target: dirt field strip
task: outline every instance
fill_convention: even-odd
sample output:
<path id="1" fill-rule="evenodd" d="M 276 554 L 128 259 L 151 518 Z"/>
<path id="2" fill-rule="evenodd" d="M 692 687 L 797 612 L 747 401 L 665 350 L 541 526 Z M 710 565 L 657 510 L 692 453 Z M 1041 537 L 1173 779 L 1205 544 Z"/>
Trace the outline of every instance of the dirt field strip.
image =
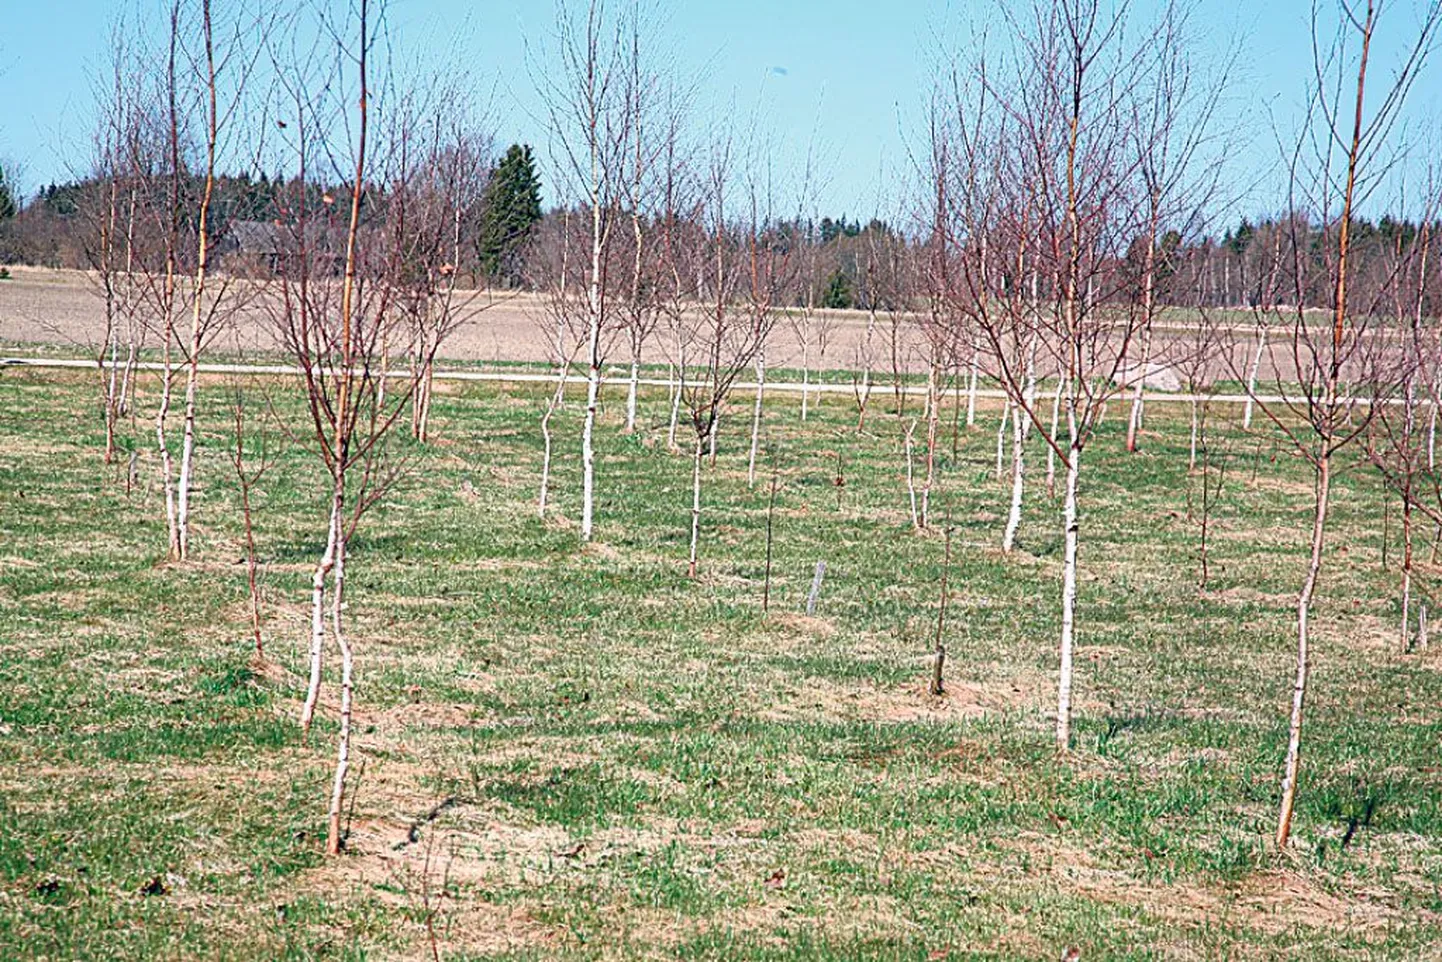
<path id="1" fill-rule="evenodd" d="M 555 383 L 555 375 L 550 373 L 512 372 L 438 371 L 433 374 L 434 380 L 460 382 Z M 298 376 L 298 369 L 283 365 L 255 365 L 220 363 L 200 363 L 199 370 L 206 374 L 242 374 L 256 376 Z M 96 369 L 98 361 L 75 358 L 46 358 L 2 357 L 0 368 L 13 367 L 36 369 Z M 1249 398 L 1244 394 L 1190 394 L 1167 392 L 1146 392 L 1143 398 L 1150 403 L 1201 403 L 1244 404 Z M 819 382 L 803 385 L 799 383 L 767 381 L 764 388 L 769 392 L 798 394 L 804 389 L 810 394 L 853 394 L 855 385 Z M 1305 399 L 1273 395 L 1257 395 L 1256 401 L 1269 404 L 1305 404 Z M 667 378 L 643 378 L 637 382 L 643 386 L 675 388 L 675 382 Z M 989 400 L 1005 400 L 1006 392 L 995 389 L 977 389 L 977 398 Z M 925 385 L 905 385 L 899 389 L 909 396 L 924 396 L 927 392 Z M 136 368 L 143 371 L 161 371 L 163 365 L 153 362 L 137 362 Z M 753 381 L 736 383 L 734 390 L 742 392 L 754 391 L 758 385 Z M 890 385 L 883 386 L 873 383 L 873 393 L 896 394 L 896 388 Z M 588 380 L 582 375 L 567 375 L 566 384 L 584 385 Z M 1376 402 L 1392 406 L 1402 403 L 1401 399 L 1391 398 Z M 611 384 L 625 383 L 618 377 L 606 377 Z M 623 373 L 617 368 L 614 372 L 618 376 Z M 1358 404 L 1367 399 L 1356 399 Z"/>

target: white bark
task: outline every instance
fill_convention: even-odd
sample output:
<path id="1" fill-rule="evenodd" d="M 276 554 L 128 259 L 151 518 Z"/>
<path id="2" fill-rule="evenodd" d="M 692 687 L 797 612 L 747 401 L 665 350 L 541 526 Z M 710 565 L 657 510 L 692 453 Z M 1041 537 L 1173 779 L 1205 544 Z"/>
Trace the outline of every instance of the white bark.
<path id="1" fill-rule="evenodd" d="M 1427 452 L 1429 470 L 1436 470 L 1436 460 L 1435 456 L 1438 415 L 1438 403 L 1434 400 L 1430 404 Z"/>
<path id="2" fill-rule="evenodd" d="M 172 393 L 171 332 L 167 318 L 166 342 L 163 352 L 163 368 L 161 382 L 161 394 L 155 422 L 157 444 L 161 463 L 162 480 L 166 511 L 169 557 L 173 560 L 179 560 L 181 553 L 172 458 L 168 446 L 167 434 L 168 418 Z"/>
<path id="3" fill-rule="evenodd" d="M 639 347 L 633 354 L 630 366 L 628 390 L 626 406 L 626 417 L 625 432 L 629 434 L 636 430 L 639 380 Z"/>
<path id="4" fill-rule="evenodd" d="M 930 366 L 928 376 L 927 409 L 927 438 L 926 475 L 922 493 L 920 517 L 921 527 L 925 528 L 929 525 L 930 515 L 930 497 L 935 481 L 935 467 L 939 417 L 939 382 L 937 366 L 934 362 Z"/>
<path id="5" fill-rule="evenodd" d="M 598 340 L 599 336 L 599 326 L 593 329 L 592 354 L 592 363 L 589 370 L 587 388 L 587 405 L 583 427 L 582 448 L 583 470 L 583 495 L 581 535 L 583 541 L 591 541 L 594 524 L 594 447 L 593 436 L 598 404 L 600 373 Z"/>
<path id="6" fill-rule="evenodd" d="M 966 424 L 968 428 L 974 427 L 978 386 L 979 366 L 979 348 L 976 335 L 973 334 L 971 344 L 968 380 L 968 394 L 966 416 Z"/>
<path id="7" fill-rule="evenodd" d="M 1253 419 L 1254 399 L 1261 362 L 1267 339 L 1267 329 L 1266 325 L 1260 325 L 1259 329 L 1256 349 L 1248 372 L 1247 397 L 1244 405 L 1243 418 L 1243 430 L 1249 430 Z"/>
<path id="8" fill-rule="evenodd" d="M 1059 425 L 1060 408 L 1063 386 L 1063 381 L 1059 371 L 1057 384 L 1053 399 L 1050 422 L 1050 439 L 1056 439 Z M 1055 475 L 1056 453 L 1053 445 L 1047 444 L 1047 462 L 1046 483 L 1049 495 L 1054 496 L 1055 490 Z"/>
<path id="9" fill-rule="evenodd" d="M 1024 423 L 1029 419 L 1022 417 L 1019 411 L 1013 414 L 1012 441 L 1012 480 L 1009 512 L 1002 543 L 1003 552 L 1008 553 L 1013 550 L 1021 517 L 1024 488 L 1024 459 L 1025 437 Z"/>
<path id="10" fill-rule="evenodd" d="M 690 542 L 689 552 L 688 577 L 696 578 L 699 538 L 699 532 L 701 512 L 701 471 L 704 445 L 704 439 L 698 431 L 695 443 L 693 457 L 692 498 Z"/>
<path id="11" fill-rule="evenodd" d="M 801 419 L 804 423 L 808 419 L 809 407 L 809 340 L 810 318 L 808 313 L 803 329 L 802 344 L 802 379 L 801 402 Z"/>
<path id="12" fill-rule="evenodd" d="M 1073 657 L 1075 622 L 1075 606 L 1077 589 L 1078 523 L 1077 496 L 1080 452 L 1074 438 L 1069 450 L 1064 508 L 1065 535 L 1062 602 L 1062 619 L 1056 738 L 1059 750 L 1066 751 L 1069 746 L 1071 721 L 1070 717 L 1073 685 Z"/>
<path id="13" fill-rule="evenodd" d="M 543 457 L 538 500 L 538 515 L 544 519 L 549 497 L 549 480 L 552 458 L 553 442 L 550 423 L 555 412 L 561 405 L 564 396 L 565 380 L 563 375 L 558 378 L 556 388 L 549 400 L 541 421 L 541 428 L 543 439 Z"/>
<path id="14" fill-rule="evenodd" d="M 915 418 L 907 426 L 904 437 L 906 479 L 910 503 L 910 513 L 913 527 L 919 531 L 922 526 L 918 512 L 917 493 L 914 477 L 913 462 L 913 438 L 916 425 Z"/>
<path id="15" fill-rule="evenodd" d="M 328 831 L 327 850 L 328 854 L 338 854 L 341 849 L 341 821 L 345 786 L 350 760 L 354 667 L 353 650 L 342 628 L 342 617 L 346 539 L 342 530 L 337 539 L 331 609 L 332 631 L 341 655 L 342 665 L 339 730 L 337 746 L 337 761 L 332 788 L 328 816 Z"/>
<path id="16" fill-rule="evenodd" d="M 326 580 L 334 565 L 339 537 L 341 501 L 338 495 L 333 496 L 325 550 L 313 573 L 311 615 L 311 631 L 309 651 L 309 675 L 306 695 L 301 712 L 300 723 L 303 730 L 308 731 L 313 721 L 321 685 L 325 629 L 325 610 L 324 599 Z"/>
<path id="17" fill-rule="evenodd" d="M 685 344 L 682 335 L 678 329 L 677 336 L 678 360 L 673 378 L 674 390 L 672 396 L 667 438 L 668 450 L 677 451 L 677 432 L 680 408 L 686 383 L 685 364 Z"/>
<path id="18" fill-rule="evenodd" d="M 1330 483 L 1330 456 L 1325 450 L 1319 460 L 1314 520 L 1309 568 L 1297 604 L 1297 663 L 1289 725 L 1288 747 L 1282 785 L 1282 796 L 1276 841 L 1279 848 L 1285 848 L 1290 837 L 1300 765 L 1300 744 L 1309 665 L 1309 612 L 1322 561 L 1323 542 L 1329 501 Z"/>
<path id="19" fill-rule="evenodd" d="M 1011 401 L 1005 400 L 1002 406 L 1002 415 L 999 423 L 996 441 L 995 474 L 995 479 L 999 481 L 1003 478 L 1004 462 L 1005 438 L 1009 417 L 1014 420 Z"/>

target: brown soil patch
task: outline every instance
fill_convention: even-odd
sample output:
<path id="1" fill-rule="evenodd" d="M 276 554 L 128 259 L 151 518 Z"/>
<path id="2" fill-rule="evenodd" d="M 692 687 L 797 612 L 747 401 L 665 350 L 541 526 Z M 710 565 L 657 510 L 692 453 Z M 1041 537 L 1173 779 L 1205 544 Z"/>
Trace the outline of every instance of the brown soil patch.
<path id="1" fill-rule="evenodd" d="M 817 677 L 805 679 L 787 698 L 782 692 L 777 704 L 759 714 L 764 719 L 785 721 L 800 720 L 855 721 L 859 720 L 892 723 L 923 721 L 942 722 L 981 717 L 987 713 L 1008 710 L 1032 704 L 1032 699 L 1017 686 L 1001 687 L 947 680 L 942 696 L 931 696 L 925 683 L 896 687 L 884 687 L 863 682 L 843 683 Z"/>

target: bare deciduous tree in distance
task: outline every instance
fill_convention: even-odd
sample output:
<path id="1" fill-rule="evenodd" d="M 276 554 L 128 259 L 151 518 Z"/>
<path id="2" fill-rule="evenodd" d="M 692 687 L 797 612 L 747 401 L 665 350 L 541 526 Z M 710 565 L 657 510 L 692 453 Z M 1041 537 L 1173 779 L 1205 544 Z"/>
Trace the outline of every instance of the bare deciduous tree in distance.
<path id="1" fill-rule="evenodd" d="M 580 533 L 583 543 L 591 540 L 594 532 L 595 476 L 595 434 L 603 367 L 614 331 L 610 272 L 614 234 L 618 222 L 632 138 L 632 100 L 628 95 L 627 17 L 613 23 L 602 0 L 588 0 L 583 17 L 562 9 L 558 18 L 558 46 L 563 67 L 559 79 L 543 81 L 561 167 L 572 181 L 572 191 L 580 200 L 589 223 L 588 261 L 584 269 L 587 372 L 587 392 L 582 434 L 582 508 Z"/>

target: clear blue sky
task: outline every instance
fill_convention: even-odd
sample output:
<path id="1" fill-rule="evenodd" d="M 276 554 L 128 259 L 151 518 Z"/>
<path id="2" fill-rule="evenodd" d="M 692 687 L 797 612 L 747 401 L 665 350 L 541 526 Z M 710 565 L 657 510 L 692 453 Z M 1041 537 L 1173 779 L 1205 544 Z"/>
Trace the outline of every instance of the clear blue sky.
<path id="1" fill-rule="evenodd" d="M 699 79 L 702 108 L 710 122 L 744 127 L 754 113 L 763 138 L 774 147 L 779 178 L 795 183 L 808 150 L 814 150 L 825 176 L 820 185 L 820 212 L 861 218 L 894 212 L 933 72 L 945 48 L 973 35 L 969 25 L 988 15 L 990 0 L 927 2 L 923 0 L 676 0 L 652 3 L 661 21 L 658 35 L 680 70 Z M 32 2 L 8 4 L 0 47 L 0 158 L 20 166 L 25 191 L 83 170 L 93 117 L 92 83 L 105 66 L 111 20 L 122 10 L 138 11 L 159 23 L 165 0 Z M 543 161 L 549 154 L 534 77 L 547 67 L 545 51 L 553 48 L 557 5 L 551 0 L 392 0 L 388 13 L 395 40 L 406 55 L 462 63 L 477 79 L 477 97 L 490 102 L 498 142 L 532 141 Z M 1271 117 L 1293 118 L 1311 74 L 1308 0 L 1257 3 L 1246 0 L 1196 0 L 1205 58 L 1220 60 L 1231 45 L 1238 49 L 1236 96 L 1226 107 L 1227 119 L 1249 131 L 1249 148 L 1232 156 L 1231 182 L 1242 185 L 1261 175 L 1277 152 Z M 1437 115 L 1442 99 L 1442 78 L 1435 68 L 1414 93 L 1414 116 Z M 1414 24 L 1424 0 L 1396 0 L 1390 26 L 1402 31 Z M 1156 0 L 1135 0 L 1134 15 L 1146 16 Z M 1271 207 L 1259 198 L 1241 201 L 1243 207 Z"/>

